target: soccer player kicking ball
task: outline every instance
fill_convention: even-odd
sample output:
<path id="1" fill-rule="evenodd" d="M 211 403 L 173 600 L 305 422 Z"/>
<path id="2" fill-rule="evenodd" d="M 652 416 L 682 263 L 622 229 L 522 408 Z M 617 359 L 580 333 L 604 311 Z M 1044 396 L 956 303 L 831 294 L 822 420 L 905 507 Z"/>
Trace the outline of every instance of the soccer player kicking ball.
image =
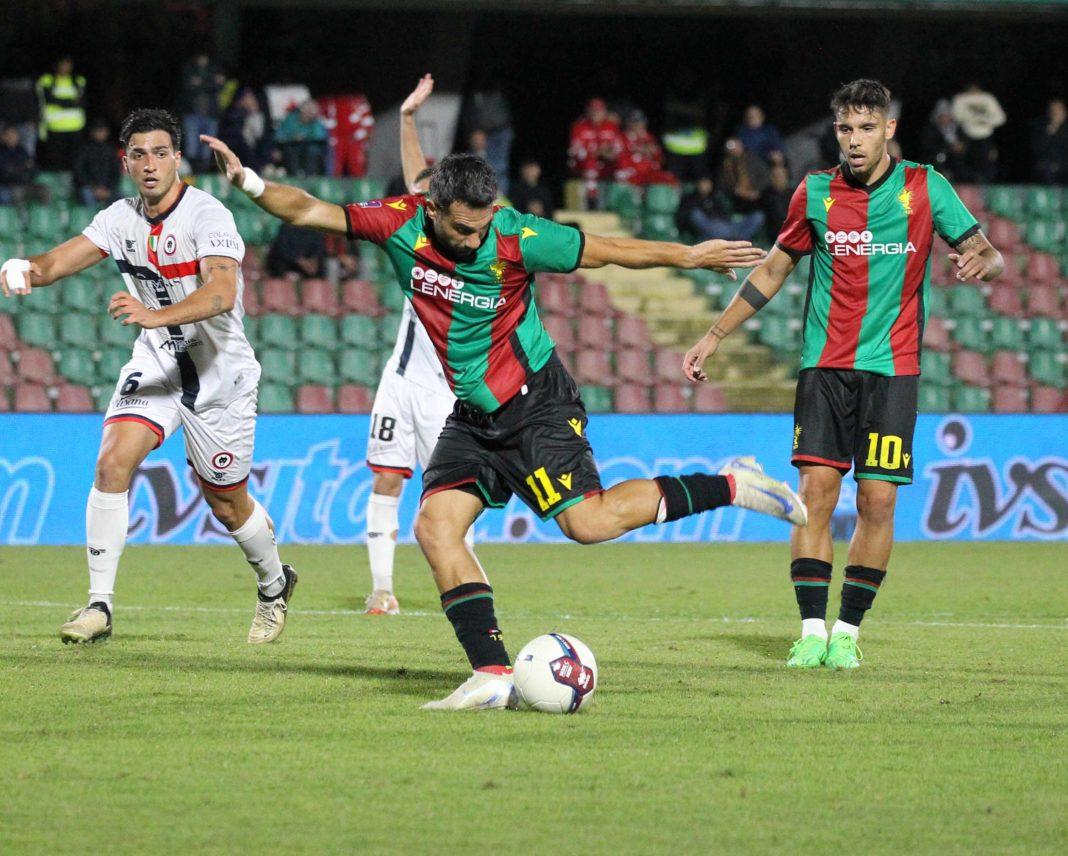
<path id="1" fill-rule="evenodd" d="M 228 529 L 258 577 L 258 598 L 248 639 L 250 643 L 271 642 L 282 633 L 297 574 L 280 560 L 271 523 L 264 509 L 246 492 L 254 441 L 259 366 L 243 331 L 241 260 L 245 249 L 229 211 L 213 197 L 178 180 L 180 130 L 176 119 L 164 110 L 136 110 L 124 120 L 120 137 L 125 165 L 140 195 L 119 201 L 98 213 L 83 233 L 40 256 L 5 261 L 0 276 L 3 294 L 25 296 L 112 256 L 128 290 L 113 295 L 108 311 L 119 323 L 141 327 L 130 362 L 123 368 L 105 418 L 103 435 L 86 513 L 89 601 L 59 630 L 63 642 L 88 643 L 111 636 L 114 585 L 128 530 L 128 492 L 132 476 L 143 460 L 181 425 L 185 431 L 186 454 L 216 519 Z"/>
<path id="2" fill-rule="evenodd" d="M 404 292 L 425 326 L 457 400 L 424 473 L 423 498 L 415 528 L 418 541 L 431 566 L 445 612 L 474 669 L 473 676 L 447 698 L 424 706 L 433 709 L 498 709 L 515 703 L 510 663 L 495 616 L 492 589 L 464 535 L 486 506 L 503 507 L 515 492 L 543 520 L 554 519 L 568 538 L 586 544 L 610 540 L 649 523 L 662 523 L 730 504 L 767 513 L 803 526 L 805 507 L 789 487 L 764 475 L 755 462 L 728 466 L 723 473 L 627 481 L 604 491 L 586 435 L 587 415 L 574 381 L 558 359 L 533 302 L 535 271 L 564 272 L 613 264 L 639 269 L 664 265 L 725 271 L 757 264 L 764 253 L 745 242 L 710 241 L 695 246 L 585 235 L 573 228 L 493 204 L 498 191 L 493 170 L 485 160 L 469 154 L 451 154 L 434 167 L 427 196 L 410 195 L 340 206 L 318 200 L 299 189 L 265 181 L 241 164 L 224 143 L 205 137 L 224 163 L 227 176 L 267 211 L 289 222 L 376 242 L 388 253 Z"/>
<path id="3" fill-rule="evenodd" d="M 801 638 L 790 649 L 788 667 L 853 669 L 859 667 L 858 629 L 885 577 L 893 540 L 897 486 L 911 484 L 913 473 L 912 441 L 917 411 L 917 389 L 933 241 L 936 231 L 955 250 L 951 254 L 959 281 L 994 279 L 1003 269 L 1002 259 L 944 177 L 928 166 L 893 159 L 886 150 L 897 124 L 889 117 L 890 91 L 874 80 L 857 80 L 840 88 L 831 100 L 834 128 L 843 155 L 840 167 L 807 175 L 793 195 L 781 234 L 765 261 L 751 273 L 710 331 L 685 355 L 684 373 L 693 380 L 706 380 L 703 366 L 722 340 L 775 296 L 800 256 L 814 254 L 804 317 L 804 341 L 796 395 L 792 462 L 800 471 L 800 491 L 809 511 L 809 526 L 792 531 L 791 575 L 802 620 Z M 830 525 L 843 477 L 852 467 L 857 484 L 857 524 L 848 552 L 838 618 L 828 638 L 825 617 L 834 556 Z"/>

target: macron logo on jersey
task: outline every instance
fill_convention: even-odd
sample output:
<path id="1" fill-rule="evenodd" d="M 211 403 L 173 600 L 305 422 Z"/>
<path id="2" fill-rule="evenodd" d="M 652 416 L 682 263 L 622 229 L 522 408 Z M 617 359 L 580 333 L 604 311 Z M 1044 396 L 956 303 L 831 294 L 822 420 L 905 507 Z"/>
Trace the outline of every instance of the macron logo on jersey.
<path id="1" fill-rule="evenodd" d="M 471 306 L 478 309 L 495 310 L 507 301 L 502 297 L 481 296 L 462 291 L 466 285 L 464 281 L 439 272 L 432 268 L 425 268 L 417 264 L 411 271 L 411 287 L 413 291 L 431 297 L 440 298 L 452 303 Z"/>
<path id="2" fill-rule="evenodd" d="M 874 234 L 869 230 L 847 232 L 843 230 L 837 231 L 827 230 L 824 236 L 830 254 L 834 256 L 859 256 L 898 255 L 918 252 L 916 247 L 912 241 L 905 243 L 882 243 L 874 242 Z"/>

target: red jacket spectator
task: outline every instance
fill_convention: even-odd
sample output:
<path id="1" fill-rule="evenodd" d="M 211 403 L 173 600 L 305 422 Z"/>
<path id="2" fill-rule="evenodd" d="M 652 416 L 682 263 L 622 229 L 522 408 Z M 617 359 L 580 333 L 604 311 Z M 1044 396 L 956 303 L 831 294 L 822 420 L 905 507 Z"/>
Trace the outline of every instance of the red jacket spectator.
<path id="1" fill-rule="evenodd" d="M 328 130 L 331 149 L 333 153 L 333 174 L 337 176 L 344 175 L 363 177 L 367 172 L 370 138 L 374 125 L 374 117 L 368 100 L 362 93 L 322 97 L 318 99 L 323 121 Z"/>
<path id="2" fill-rule="evenodd" d="M 622 136 L 617 123 L 609 117 L 605 102 L 599 98 L 593 98 L 588 104 L 584 116 L 572 125 L 568 155 L 571 174 L 591 182 L 611 178 L 623 147 Z"/>
<path id="3" fill-rule="evenodd" d="M 621 136 L 622 148 L 615 175 L 617 181 L 640 185 L 659 183 L 675 183 L 674 176 L 663 170 L 663 152 L 655 137 L 648 131 L 646 116 L 639 110 L 635 110 L 628 116 L 625 129 Z"/>

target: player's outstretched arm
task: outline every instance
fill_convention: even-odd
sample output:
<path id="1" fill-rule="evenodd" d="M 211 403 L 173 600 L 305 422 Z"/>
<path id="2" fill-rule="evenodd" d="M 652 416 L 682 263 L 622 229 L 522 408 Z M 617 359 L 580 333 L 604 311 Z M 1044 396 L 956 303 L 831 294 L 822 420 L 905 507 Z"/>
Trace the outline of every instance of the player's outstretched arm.
<path id="1" fill-rule="evenodd" d="M 711 240 L 692 246 L 676 243 L 620 238 L 612 238 L 586 234 L 580 268 L 596 268 L 611 264 L 633 269 L 641 269 L 664 266 L 685 269 L 708 269 L 724 273 L 735 279 L 732 268 L 749 268 L 759 265 L 766 252 L 746 241 Z"/>
<path id="2" fill-rule="evenodd" d="M 347 234 L 347 222 L 344 209 L 338 205 L 321 200 L 296 187 L 263 180 L 252 169 L 243 167 L 240 161 L 228 146 L 220 140 L 209 135 L 201 135 L 200 139 L 214 151 L 217 162 L 229 181 L 248 195 L 258 205 L 269 213 L 293 225 L 341 234 Z"/>
<path id="3" fill-rule="evenodd" d="M 105 256 L 85 235 L 78 235 L 45 253 L 25 259 L 8 259 L 0 268 L 0 288 L 5 296 L 29 294 L 32 288 L 46 286 L 98 263 Z"/>
<path id="4" fill-rule="evenodd" d="M 778 293 L 787 277 L 796 265 L 791 255 L 774 246 L 761 265 L 753 270 L 742 284 L 731 301 L 707 333 L 684 356 L 683 373 L 690 381 L 704 381 L 708 379 L 703 366 L 718 348 L 720 341 L 751 317 Z"/>
<path id="5" fill-rule="evenodd" d="M 112 297 L 108 312 L 125 326 L 136 324 L 146 329 L 195 323 L 232 310 L 236 302 L 237 290 L 238 262 L 232 258 L 219 256 L 207 256 L 200 260 L 200 273 L 201 285 L 191 294 L 175 304 L 155 310 L 148 308 L 129 292 L 119 292 Z"/>
<path id="6" fill-rule="evenodd" d="M 981 230 L 953 247 L 955 251 L 947 255 L 957 266 L 956 278 L 963 282 L 973 277 L 983 281 L 989 281 L 999 276 L 1004 271 L 1004 261 L 999 251 L 993 247 Z"/>
<path id="7" fill-rule="evenodd" d="M 400 107 L 400 143 L 403 178 L 406 186 L 411 188 L 417 177 L 426 167 L 427 163 L 419 141 L 415 118 L 415 114 L 433 91 L 434 82 L 431 74 L 427 73 L 419 81 L 415 89 L 407 97 Z"/>

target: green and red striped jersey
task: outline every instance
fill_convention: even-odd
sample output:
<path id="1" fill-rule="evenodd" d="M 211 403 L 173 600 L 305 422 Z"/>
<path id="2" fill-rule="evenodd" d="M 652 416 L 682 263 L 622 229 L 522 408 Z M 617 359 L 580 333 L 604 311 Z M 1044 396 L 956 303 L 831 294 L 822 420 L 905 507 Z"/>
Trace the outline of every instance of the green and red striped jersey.
<path id="1" fill-rule="evenodd" d="M 801 369 L 814 367 L 863 370 L 882 375 L 917 375 L 930 285 L 930 262 L 935 232 L 953 247 L 980 229 L 976 220 L 961 201 L 947 180 L 930 166 L 895 159 L 887 173 L 871 186 L 860 183 L 844 166 L 807 175 L 793 195 L 777 246 L 795 258 L 813 253 L 805 306 Z"/>
<path id="2" fill-rule="evenodd" d="M 533 373 L 544 367 L 555 347 L 540 319 L 534 301 L 536 272 L 571 272 L 579 266 L 585 239 L 579 230 L 505 207 L 496 207 L 486 240 L 470 260 L 458 263 L 440 253 L 421 197 L 412 195 L 345 205 L 350 237 L 371 241 L 385 249 L 401 287 L 427 331 L 445 371 L 446 378 L 457 397 L 487 413 L 495 411 L 518 392 Z"/>

